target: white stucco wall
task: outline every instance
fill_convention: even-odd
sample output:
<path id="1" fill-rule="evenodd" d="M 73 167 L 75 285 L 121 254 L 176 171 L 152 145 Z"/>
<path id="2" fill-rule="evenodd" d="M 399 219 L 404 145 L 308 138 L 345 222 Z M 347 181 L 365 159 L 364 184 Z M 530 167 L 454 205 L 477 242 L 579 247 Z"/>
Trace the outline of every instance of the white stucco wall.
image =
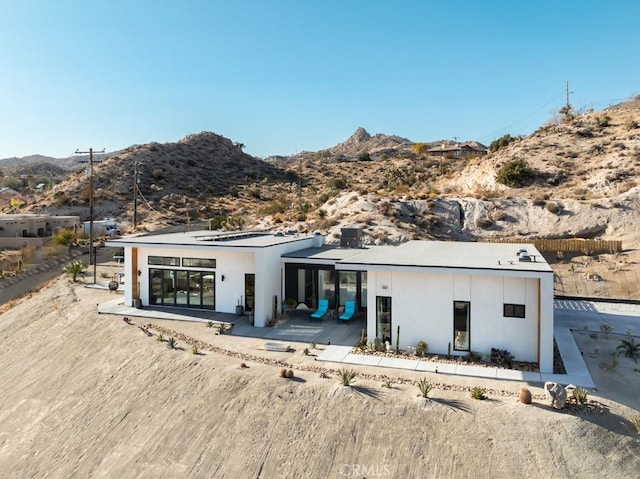
<path id="1" fill-rule="evenodd" d="M 430 352 L 446 354 L 450 342 L 453 355 L 466 355 L 467 351 L 454 351 L 453 301 L 470 301 L 470 350 L 488 355 L 492 347 L 509 350 L 517 360 L 538 362 L 538 278 L 494 275 L 477 272 L 470 274 L 404 272 L 392 271 L 368 271 L 368 338 L 376 337 L 376 296 L 392 296 L 392 334 L 394 347 L 398 324 L 400 328 L 400 348 L 415 347 L 420 340 L 427 342 Z M 552 290 L 549 299 L 543 306 L 551 325 L 541 329 L 542 352 L 541 370 L 548 371 L 550 358 L 552 368 L 553 315 Z M 525 304 L 525 318 L 503 318 L 503 303 Z M 548 274 L 549 279 L 552 289 L 552 275 Z"/>

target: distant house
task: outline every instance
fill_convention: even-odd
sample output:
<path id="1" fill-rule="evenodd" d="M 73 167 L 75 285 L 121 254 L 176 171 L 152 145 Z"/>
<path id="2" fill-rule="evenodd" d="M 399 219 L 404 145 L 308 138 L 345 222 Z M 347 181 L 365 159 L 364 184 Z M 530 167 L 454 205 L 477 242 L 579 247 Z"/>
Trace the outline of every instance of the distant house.
<path id="1" fill-rule="evenodd" d="M 305 236 L 250 232 L 221 233 L 208 231 L 190 232 L 109 240 L 105 245 L 124 248 L 125 276 L 125 304 L 131 306 L 138 300 L 144 305 L 205 309 L 234 314 L 239 308 L 252 313 L 256 328 L 265 326 L 284 302 L 316 309 L 323 299 L 334 312 L 354 300 L 358 316 L 365 319 L 367 338 L 379 338 L 405 350 L 425 340 L 430 352 L 460 356 L 473 352 L 489 354 L 492 347 L 509 350 L 516 360 L 538 362 L 542 372 L 553 372 L 553 271 L 533 245 L 421 241 L 413 241 L 397 246 L 363 246 L 360 236 L 350 229 L 343 234 L 341 247 L 325 245 L 321 234 Z"/>
<path id="2" fill-rule="evenodd" d="M 474 141 L 474 142 L 455 143 L 451 144 L 444 143 L 439 146 L 431 148 L 427 150 L 427 155 L 431 157 L 443 157 L 453 159 L 462 159 L 474 156 L 483 156 L 488 154 L 488 148 L 480 143 Z"/>
<path id="3" fill-rule="evenodd" d="M 11 249 L 20 248 L 27 244 L 35 246 L 39 246 L 49 239 L 61 229 L 72 229 L 77 232 L 80 225 L 79 216 L 61 216 L 30 214 L 2 214 L 0 217 L 0 247 Z"/>
<path id="4" fill-rule="evenodd" d="M 29 197 L 18 192 L 17 191 L 7 187 L 2 187 L 4 188 L 0 188 L 0 209 L 11 205 L 11 200 L 15 199 L 27 203 L 29 199 Z"/>

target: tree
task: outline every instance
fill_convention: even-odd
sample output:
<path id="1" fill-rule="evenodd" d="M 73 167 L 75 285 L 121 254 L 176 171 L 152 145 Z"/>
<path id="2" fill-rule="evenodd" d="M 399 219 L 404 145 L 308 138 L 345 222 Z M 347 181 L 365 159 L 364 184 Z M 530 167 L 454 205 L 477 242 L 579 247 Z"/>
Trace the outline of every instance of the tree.
<path id="1" fill-rule="evenodd" d="M 421 155 L 426 153 L 429 147 L 430 146 L 426 143 L 416 143 L 411 146 L 411 148 L 412 152 L 418 155 Z"/>
<path id="2" fill-rule="evenodd" d="M 234 145 L 241 150 L 243 150 L 245 146 L 243 143 L 239 142 L 235 142 Z"/>
<path id="3" fill-rule="evenodd" d="M 358 159 L 360 161 L 370 161 L 371 159 L 369 152 L 366 152 L 366 151 L 359 154 Z"/>
<path id="4" fill-rule="evenodd" d="M 519 158 L 514 158 L 506 162 L 496 173 L 496 181 L 510 187 L 520 187 L 525 185 L 533 176 L 533 171 L 526 160 Z"/>
<path id="5" fill-rule="evenodd" d="M 491 142 L 489 146 L 489 151 L 492 153 L 508 145 L 513 142 L 518 141 L 522 138 L 520 137 L 513 137 L 509 134 L 507 134 Z"/>
<path id="6" fill-rule="evenodd" d="M 72 277 L 73 282 L 76 282 L 77 277 L 82 271 L 86 269 L 87 265 L 81 260 L 77 259 L 72 261 L 64 266 L 63 271 Z"/>

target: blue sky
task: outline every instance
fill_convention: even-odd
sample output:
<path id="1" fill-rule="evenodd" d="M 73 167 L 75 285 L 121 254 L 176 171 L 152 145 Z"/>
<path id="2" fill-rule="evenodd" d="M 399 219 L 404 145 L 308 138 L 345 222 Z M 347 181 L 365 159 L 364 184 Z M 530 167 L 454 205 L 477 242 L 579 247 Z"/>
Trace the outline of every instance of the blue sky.
<path id="1" fill-rule="evenodd" d="M 334 0 L 0 0 L 0 158 L 36 154 L 63 157 L 90 147 L 112 151 L 135 144 L 176 141 L 189 133 L 212 131 L 246 145 L 245 152 L 258 156 L 320 150 L 343 141 L 361 126 L 371 133 L 395 134 L 416 141 L 476 139 L 486 144 L 504 134 L 528 134 L 543 124 L 565 103 L 565 81 L 570 81 L 571 103 L 578 108 L 592 104 L 597 110 L 640 93 L 639 33 L 640 4 L 637 0 L 595 1 L 524 1 Z"/>

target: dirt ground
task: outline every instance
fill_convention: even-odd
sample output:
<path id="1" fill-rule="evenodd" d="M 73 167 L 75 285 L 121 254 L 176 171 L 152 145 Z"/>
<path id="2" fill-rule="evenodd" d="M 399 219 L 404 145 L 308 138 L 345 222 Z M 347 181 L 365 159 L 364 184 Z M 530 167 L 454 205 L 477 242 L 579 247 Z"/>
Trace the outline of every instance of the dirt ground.
<path id="1" fill-rule="evenodd" d="M 218 478 L 337 477 L 478 477 L 576 475 L 583 477 L 634 477 L 640 469 L 640 438 L 627 419 L 638 412 L 615 400 L 615 383 L 590 396 L 601 407 L 602 413 L 582 414 L 551 410 L 538 387 L 530 387 L 536 399 L 531 407 L 516 402 L 517 393 L 524 384 L 400 371 L 384 370 L 394 381 L 392 388 L 383 388 L 374 368 L 355 368 L 360 375 L 353 387 L 341 387 L 331 371 L 325 379 L 318 373 L 320 364 L 301 352 L 306 345 L 295 345 L 295 353 L 271 353 L 258 349 L 261 340 L 218 335 L 201 323 L 172 323 L 174 331 L 226 350 L 220 353 L 207 350 L 196 356 L 181 338 L 175 351 L 116 316 L 98 315 L 95 304 L 114 298 L 108 291 L 90 289 L 62 278 L 0 316 L 0 334 L 4 343 L 0 351 L 0 477 L 214 477 Z M 418 388 L 409 382 L 424 376 L 437 383 L 428 401 L 418 400 Z M 290 380 L 279 377 L 281 367 L 264 362 L 285 361 L 297 376 Z M 488 400 L 471 400 L 468 387 L 487 387 Z"/>
<path id="2" fill-rule="evenodd" d="M 621 299 L 640 300 L 640 250 L 633 249 L 617 254 L 596 254 L 591 256 L 587 255 L 566 253 L 559 258 L 556 254 L 544 254 L 545 257 L 554 271 L 555 280 L 554 284 L 555 294 L 563 296 L 597 298 L 606 299 Z"/>

